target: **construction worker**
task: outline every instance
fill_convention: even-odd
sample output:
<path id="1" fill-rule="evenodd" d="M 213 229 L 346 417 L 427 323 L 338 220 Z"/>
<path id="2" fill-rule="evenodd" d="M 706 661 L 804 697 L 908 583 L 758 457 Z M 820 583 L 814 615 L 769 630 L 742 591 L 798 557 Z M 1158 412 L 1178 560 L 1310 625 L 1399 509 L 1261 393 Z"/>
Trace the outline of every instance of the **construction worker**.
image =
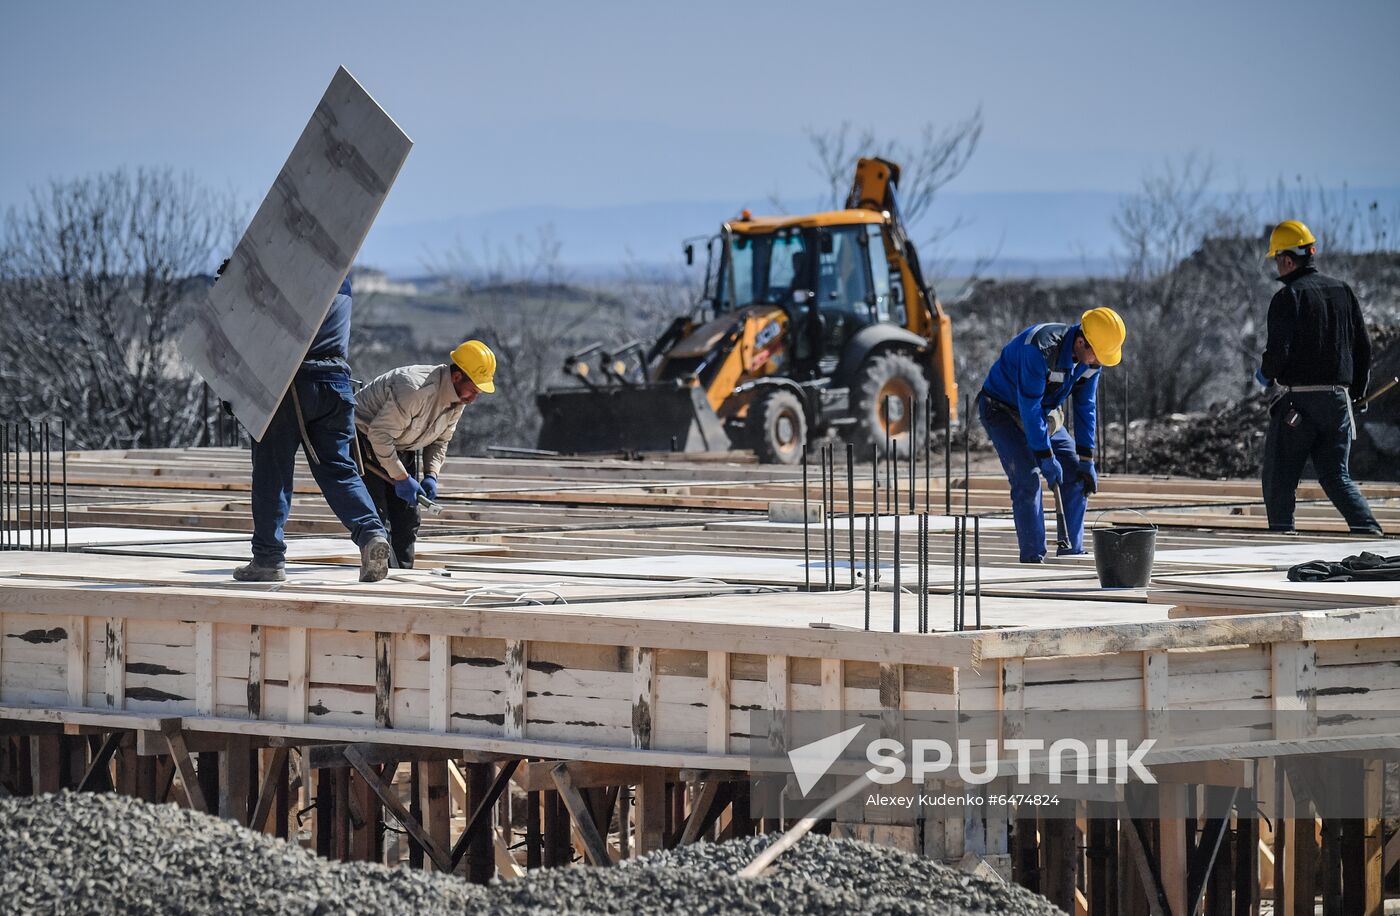
<path id="1" fill-rule="evenodd" d="M 375 379 L 359 393 L 356 422 L 364 468 L 364 481 L 388 531 L 397 567 L 409 570 L 414 564 L 414 546 L 420 522 L 419 496 L 436 501 L 438 476 L 463 409 L 483 393 L 493 393 L 496 356 L 481 340 L 468 340 L 451 352 L 449 364 L 408 366 L 392 370 Z M 420 484 L 415 451 L 422 449 L 424 475 Z"/>
<path id="2" fill-rule="evenodd" d="M 1059 491 L 1063 527 L 1058 555 L 1083 554 L 1083 522 L 1088 495 L 1097 492 L 1098 478 L 1094 463 L 1097 385 L 1100 367 L 1118 365 L 1126 332 L 1122 318 L 1112 309 L 1101 307 L 1084 312 L 1078 324 L 1047 323 L 1028 327 L 1009 342 L 991 368 L 977 397 L 979 417 L 997 452 L 1009 481 L 1021 563 L 1042 563 L 1046 553 L 1040 479 Z M 1074 437 L 1064 430 L 1062 404 L 1074 394 Z"/>
<path id="3" fill-rule="evenodd" d="M 1354 404 L 1363 400 L 1370 380 L 1371 346 L 1357 297 L 1346 283 L 1319 273 L 1313 264 L 1317 240 L 1307 226 L 1296 220 L 1285 220 L 1272 229 L 1268 251 L 1283 287 L 1274 295 L 1269 306 L 1266 348 L 1255 380 L 1263 386 L 1275 385 L 1262 471 L 1262 488 L 1270 530 L 1294 530 L 1296 491 L 1306 463 L 1310 457 L 1322 487 L 1355 534 L 1379 535 L 1383 532 L 1349 472 L 1349 451 L 1356 432 Z"/>
<path id="4" fill-rule="evenodd" d="M 252 561 L 234 571 L 235 580 L 260 582 L 283 581 L 286 549 L 283 534 L 292 503 L 296 451 L 304 447 L 313 476 L 329 506 L 349 531 L 361 555 L 360 581 L 380 581 L 387 573 L 390 549 L 386 533 L 350 453 L 354 435 L 354 399 L 347 360 L 352 307 L 351 282 L 348 275 L 262 438 L 252 445 Z"/>

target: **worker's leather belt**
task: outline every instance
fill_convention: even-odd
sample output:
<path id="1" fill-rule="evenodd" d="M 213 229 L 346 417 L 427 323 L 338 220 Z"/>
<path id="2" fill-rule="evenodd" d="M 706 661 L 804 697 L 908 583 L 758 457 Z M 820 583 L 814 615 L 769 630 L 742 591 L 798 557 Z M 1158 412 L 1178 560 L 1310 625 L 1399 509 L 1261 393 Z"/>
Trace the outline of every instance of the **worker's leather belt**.
<path id="1" fill-rule="evenodd" d="M 1347 407 L 1348 415 L 1349 437 L 1354 441 L 1357 437 L 1357 427 L 1351 399 L 1347 387 L 1339 385 L 1302 385 L 1298 386 L 1281 386 L 1282 391 L 1274 403 L 1279 399 L 1293 393 L 1321 393 L 1325 392 L 1341 394 Z"/>

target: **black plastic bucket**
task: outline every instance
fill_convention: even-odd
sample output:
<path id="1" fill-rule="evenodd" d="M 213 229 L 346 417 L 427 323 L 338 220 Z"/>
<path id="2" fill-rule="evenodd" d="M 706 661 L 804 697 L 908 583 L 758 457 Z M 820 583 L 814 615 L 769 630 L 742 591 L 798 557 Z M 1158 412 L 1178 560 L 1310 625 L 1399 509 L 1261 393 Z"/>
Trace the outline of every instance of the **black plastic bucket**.
<path id="1" fill-rule="evenodd" d="M 1094 556 L 1096 569 L 1101 586 L 1105 588 L 1136 588 L 1145 586 L 1150 581 L 1155 552 L 1156 525 L 1138 525 L 1116 524 L 1109 528 L 1093 529 Z"/>

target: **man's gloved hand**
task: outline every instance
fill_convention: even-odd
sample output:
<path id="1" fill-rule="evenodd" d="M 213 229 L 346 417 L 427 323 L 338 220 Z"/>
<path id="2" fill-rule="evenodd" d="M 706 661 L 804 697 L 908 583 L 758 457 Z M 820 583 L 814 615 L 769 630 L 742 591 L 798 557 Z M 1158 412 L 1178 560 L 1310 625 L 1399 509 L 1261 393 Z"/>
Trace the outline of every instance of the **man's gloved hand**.
<path id="1" fill-rule="evenodd" d="M 434 475 L 429 475 L 424 477 L 421 483 L 423 491 L 430 501 L 436 501 L 437 497 L 437 479 Z"/>
<path id="2" fill-rule="evenodd" d="M 1052 454 L 1043 458 L 1039 459 L 1039 468 L 1047 483 L 1053 486 L 1058 486 L 1063 480 L 1063 471 L 1061 466 L 1057 459 Z"/>
<path id="3" fill-rule="evenodd" d="M 411 505 L 416 505 L 418 495 L 423 493 L 423 488 L 413 476 L 410 475 L 394 482 L 394 492 L 401 499 Z"/>
<path id="4" fill-rule="evenodd" d="M 1255 381 L 1262 387 L 1267 388 L 1271 382 L 1264 374 L 1262 368 L 1256 370 L 1254 377 Z"/>
<path id="5" fill-rule="evenodd" d="M 1093 459 L 1080 459 L 1078 475 L 1083 484 L 1085 495 L 1094 495 L 1098 489 L 1098 476 Z"/>
<path id="6" fill-rule="evenodd" d="M 1354 414 L 1361 414 L 1366 412 L 1369 408 L 1369 402 L 1363 398 L 1352 400 L 1352 410 Z"/>

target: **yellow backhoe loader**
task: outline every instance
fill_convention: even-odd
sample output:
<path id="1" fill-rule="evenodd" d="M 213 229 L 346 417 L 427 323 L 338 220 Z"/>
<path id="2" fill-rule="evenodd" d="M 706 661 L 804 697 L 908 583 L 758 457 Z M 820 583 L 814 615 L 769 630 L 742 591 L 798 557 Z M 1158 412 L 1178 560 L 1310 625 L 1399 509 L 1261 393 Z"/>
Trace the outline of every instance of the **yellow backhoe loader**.
<path id="1" fill-rule="evenodd" d="M 564 368 L 580 385 L 544 391 L 536 397 L 543 421 L 538 448 L 560 452 L 721 451 L 751 447 L 764 462 L 796 463 L 808 441 L 836 431 L 854 443 L 862 458 L 891 438 L 902 456 L 915 446 L 912 428 L 923 440 L 930 414 L 937 425 L 958 420 L 951 322 L 926 282 L 896 206 L 899 166 L 878 158 L 859 159 L 845 209 L 798 216 L 752 217 L 747 211 L 708 240 L 705 292 L 693 315 L 678 317 L 650 348 L 637 341 L 611 351 L 598 344 L 570 356 Z M 694 262 L 695 245 L 686 245 L 687 261 Z"/>

